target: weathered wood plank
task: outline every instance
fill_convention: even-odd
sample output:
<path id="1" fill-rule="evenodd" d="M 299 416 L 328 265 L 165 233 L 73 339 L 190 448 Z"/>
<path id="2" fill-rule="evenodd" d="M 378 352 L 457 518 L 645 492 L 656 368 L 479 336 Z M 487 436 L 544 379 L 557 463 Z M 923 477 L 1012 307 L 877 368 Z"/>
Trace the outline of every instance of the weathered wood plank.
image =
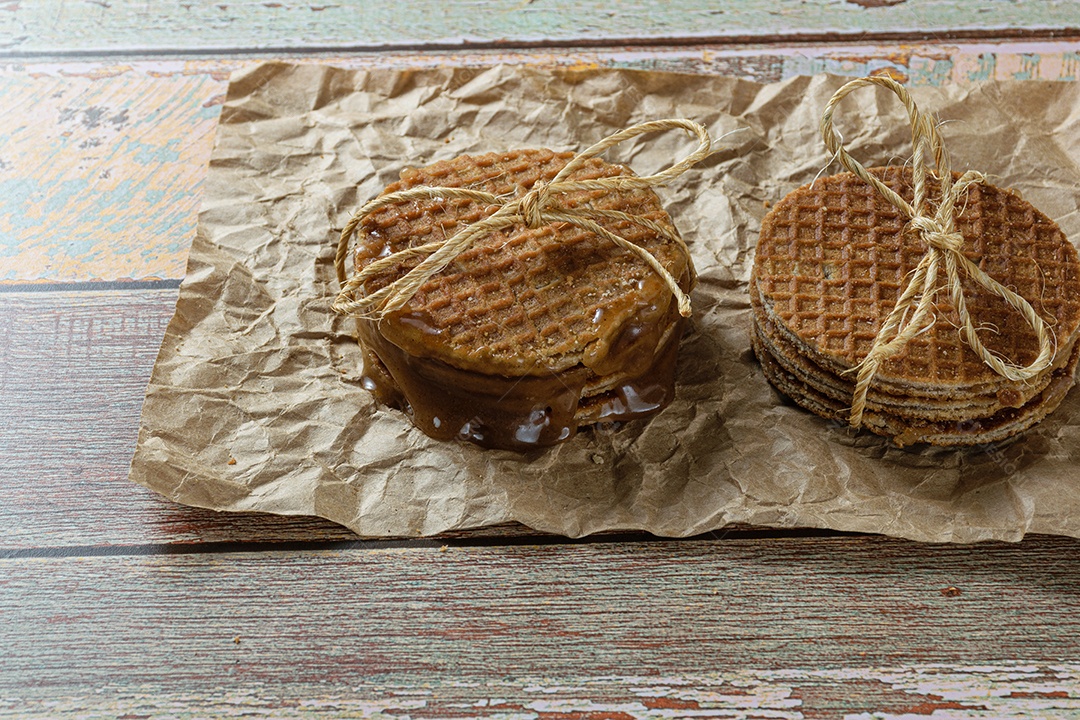
<path id="1" fill-rule="evenodd" d="M 160 61 L 118 65 L 97 63 L 0 67 L 0 93 L 6 104 L 0 112 L 0 249 L 0 283 L 170 278 L 182 277 L 213 141 L 219 107 L 229 72 L 255 61 L 238 59 L 168 63 Z M 459 55 L 371 55 L 348 58 L 321 58 L 317 61 L 355 67 L 397 68 L 448 65 L 478 66 L 499 63 L 550 66 L 623 67 L 731 75 L 759 81 L 824 72 L 858 75 L 885 68 L 915 85 L 961 83 L 993 79 L 1035 78 L 1073 80 L 1080 78 L 1080 47 L 1065 42 L 1020 45 L 976 46 L 858 46 L 843 48 L 718 49 L 714 47 L 603 51 L 470 52 Z"/>
<path id="2" fill-rule="evenodd" d="M 645 717 L 664 709 L 717 717 L 839 717 L 845 713 L 928 715 L 937 708 L 954 717 L 1018 717 L 1080 708 L 1080 541 L 1039 537 L 1021 544 L 931 547 L 880 538 L 831 538 L 756 542 L 724 541 L 531 547 L 323 551 L 0 560 L 0 715 L 23 717 L 114 711 L 140 716 L 192 717 L 244 713 L 290 717 L 382 710 L 390 717 L 613 717 Z"/>
<path id="3" fill-rule="evenodd" d="M 279 720 L 311 718 L 375 718 L 382 720 L 429 718 L 494 718 L 522 720 L 624 720 L 702 717 L 789 720 L 848 718 L 855 720 L 914 720 L 931 717 L 942 720 L 1021 720 L 1076 717 L 1080 701 L 1076 691 L 1079 673 L 1076 664 L 1005 664 L 851 667 L 826 670 L 754 668 L 727 673 L 703 671 L 652 675 L 497 677 L 480 680 L 410 680 L 399 677 L 357 678 L 347 687 L 295 684 L 287 686 L 288 697 L 258 681 L 245 683 L 232 677 L 197 696 L 176 691 L 107 686 L 80 697 L 0 697 L 0 716 L 31 720 L 103 718 L 190 720 L 226 717 L 269 717 Z"/>
<path id="4" fill-rule="evenodd" d="M 439 718 L 513 718 L 523 720 L 635 720 L 639 718 L 698 717 L 798 720 L 847 717 L 856 720 L 915 720 L 919 718 L 1019 720 L 1075 717 L 1077 702 L 1072 692 L 1072 666 L 1057 668 L 1006 665 L 993 667 L 852 669 L 833 671 L 743 672 L 732 676 L 698 675 L 665 677 L 631 676 L 592 678 L 501 680 L 471 683 L 376 685 L 360 680 L 351 691 L 330 695 L 320 686 L 296 695 L 299 699 L 283 699 L 261 689 L 216 692 L 196 698 L 166 692 L 149 695 L 133 690 L 114 697 L 112 689 L 89 698 L 13 703 L 14 717 L 26 720 L 61 718 L 165 718 L 179 720 L 241 716 L 270 717 L 280 720 L 335 717 L 392 719 Z M 895 713 L 874 708 L 898 708 Z"/>
<path id="5" fill-rule="evenodd" d="M 226 515 L 176 506 L 127 481 L 127 468 L 133 452 L 144 390 L 176 298 L 176 289 L 113 292 L 0 293 L 0 418 L 0 535 L 0 548 L 171 542 L 217 542 L 334 539 L 352 539 L 354 534 L 331 523 L 315 519 L 292 519 L 258 515 Z"/>
<path id="6" fill-rule="evenodd" d="M 47 278 L 60 280 L 177 278 L 183 275 L 219 109 L 211 101 L 224 82 L 209 75 L 125 73 L 121 80 L 96 76 L 37 75 L 32 73 L 8 75 L 0 79 L 5 108 L 0 113 L 0 249 L 0 281 Z"/>
<path id="7" fill-rule="evenodd" d="M 9 55 L 92 53 L 133 50 L 222 52 L 237 49 L 283 51 L 440 46 L 606 43 L 628 40 L 665 42 L 673 38 L 735 39 L 767 42 L 801 37 L 864 38 L 875 35 L 907 35 L 927 39 L 969 33 L 1001 34 L 1022 31 L 1061 31 L 1080 27 L 1074 3 L 1069 0 L 957 1 L 951 0 L 849 0 L 845 2 L 807 3 L 800 0 L 683 0 L 679 2 L 613 3 L 596 0 L 492 0 L 479 6 L 472 0 L 413 0 L 409 2 L 377 3 L 353 0 L 334 2 L 235 0 L 228 2 L 186 2 L 178 0 L 150 4 L 136 0 L 73 3 L 60 0 L 21 0 L 0 6 L 0 50 Z"/>

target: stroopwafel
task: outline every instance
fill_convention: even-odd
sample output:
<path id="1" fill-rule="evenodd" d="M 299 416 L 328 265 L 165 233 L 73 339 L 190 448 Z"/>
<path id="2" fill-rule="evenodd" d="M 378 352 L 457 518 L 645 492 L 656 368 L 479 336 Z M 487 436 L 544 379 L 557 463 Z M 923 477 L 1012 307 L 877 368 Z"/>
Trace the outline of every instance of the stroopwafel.
<path id="1" fill-rule="evenodd" d="M 644 250 L 667 272 L 680 291 L 688 292 L 695 278 L 689 252 L 650 187 L 589 187 L 590 181 L 636 177 L 629 168 L 590 157 L 559 182 L 586 184 L 559 192 L 558 211 L 584 212 L 606 233 L 601 235 L 570 222 L 550 222 L 532 227 L 520 222 L 485 234 L 418 286 L 401 308 L 357 317 L 358 333 L 364 352 L 364 382 L 381 403 L 405 410 L 417 426 L 431 437 L 464 439 L 492 447 L 519 449 L 555 444 L 572 436 L 580 425 L 642 417 L 658 411 L 673 399 L 676 352 L 685 322 L 670 285 L 637 254 L 611 242 L 614 235 Z M 494 215 L 498 207 L 469 197 L 435 194 L 385 205 L 364 216 L 356 228 L 355 266 L 358 273 L 381 261 L 357 289 L 358 296 L 371 296 L 407 276 L 437 245 Z M 547 150 L 520 150 L 451 159 L 402 173 L 401 180 L 387 187 L 381 197 L 418 188 L 465 188 L 504 198 L 517 197 L 551 182 L 575 155 Z M 429 250 L 412 255 L 408 250 L 423 247 Z"/>
<path id="2" fill-rule="evenodd" d="M 897 354 L 876 364 L 857 416 L 860 424 L 901 444 L 923 442 L 941 445 L 968 445 L 999 441 L 1029 427 L 1056 408 L 1073 382 L 1080 328 L 1080 259 L 1057 225 L 1014 192 L 983 182 L 966 183 L 950 219 L 955 235 L 934 242 L 957 241 L 956 250 L 1002 287 L 1025 299 L 1045 327 L 1042 339 L 1031 321 L 997 289 L 957 272 L 965 311 L 977 324 L 977 337 L 991 354 L 1016 368 L 1039 367 L 1022 380 L 1005 377 L 972 350 L 952 287 L 925 287 L 910 298 L 905 321 L 915 314 L 915 302 L 925 296 L 933 319 L 910 336 Z M 753 344 L 767 378 L 794 402 L 832 420 L 846 417 L 857 397 L 856 377 L 866 359 L 882 341 L 878 335 L 931 249 L 925 232 L 879 190 L 852 171 L 819 179 L 788 194 L 764 217 L 752 274 Z M 891 166 L 867 171 L 852 161 L 857 168 L 882 183 L 908 203 L 914 203 L 914 170 Z M 926 197 L 937 197 L 942 185 L 933 173 L 926 173 Z M 1047 336 L 1055 346 L 1052 358 L 1039 366 Z M 955 184 L 962 176 L 950 174 Z"/>

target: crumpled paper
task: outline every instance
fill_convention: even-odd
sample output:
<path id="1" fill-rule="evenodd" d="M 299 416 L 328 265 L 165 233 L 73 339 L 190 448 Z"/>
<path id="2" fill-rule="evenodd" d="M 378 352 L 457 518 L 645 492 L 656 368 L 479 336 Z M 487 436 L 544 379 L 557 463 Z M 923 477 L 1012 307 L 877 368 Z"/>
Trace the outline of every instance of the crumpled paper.
<path id="1" fill-rule="evenodd" d="M 261 65 L 233 76 L 222 115 L 187 273 L 148 388 L 130 478 L 178 502 L 207 508 L 323 516 L 366 536 L 414 536 L 515 520 L 542 531 L 578 536 L 609 529 L 642 530 L 665 536 L 688 536 L 736 523 L 879 533 L 927 541 L 1019 540 L 1027 531 L 1080 536 L 1080 392 L 1075 390 L 1050 418 L 1015 442 L 967 449 L 895 448 L 883 439 L 829 423 L 792 405 L 768 386 L 750 351 L 747 285 L 759 224 L 768 207 L 830 164 L 817 131 L 821 109 L 844 78 L 817 76 L 764 85 L 727 78 L 621 70 L 551 71 L 505 67 L 480 70 L 361 71 L 279 63 Z M 352 212 L 397 177 L 401 169 L 459 155 L 530 146 L 578 150 L 636 121 L 684 116 L 705 124 L 719 140 L 717 154 L 659 193 L 691 248 L 699 274 L 691 329 L 681 344 L 676 401 L 653 419 L 585 430 L 565 445 L 524 455 L 428 439 L 399 412 L 377 407 L 358 381 L 362 363 L 350 321 L 329 311 L 338 288 L 332 261 L 337 234 Z M 1080 99 L 1076 83 L 1016 82 L 911 91 L 923 109 L 939 113 L 955 170 L 984 170 L 995 184 L 1018 189 L 1075 240 L 1080 237 Z M 835 120 L 849 150 L 867 166 L 907 160 L 910 135 L 902 110 L 891 94 L 863 90 L 843 102 Z M 671 133 L 641 139 L 607 154 L 643 173 L 657 171 L 693 147 L 686 135 Z"/>

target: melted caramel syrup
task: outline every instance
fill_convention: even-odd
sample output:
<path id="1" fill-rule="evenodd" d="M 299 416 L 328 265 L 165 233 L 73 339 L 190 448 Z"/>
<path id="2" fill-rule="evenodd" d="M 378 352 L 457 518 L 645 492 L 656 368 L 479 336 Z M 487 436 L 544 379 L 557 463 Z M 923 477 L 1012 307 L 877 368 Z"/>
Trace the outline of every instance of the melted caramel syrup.
<path id="1" fill-rule="evenodd" d="M 592 317 L 561 328 L 581 344 L 555 352 L 511 346 L 492 352 L 501 339 L 496 328 L 488 335 L 473 333 L 467 343 L 453 334 L 449 320 L 432 316 L 432 308 L 421 301 L 389 314 L 380 321 L 358 319 L 358 335 L 364 351 L 363 384 L 380 403 L 406 411 L 416 426 L 431 437 L 442 440 L 463 439 L 488 447 L 520 450 L 557 444 L 573 436 L 580 425 L 627 420 L 653 414 L 673 399 L 677 350 L 684 322 L 668 289 L 657 275 L 632 263 L 639 277 L 622 284 L 607 283 L 606 296 L 589 300 L 597 307 Z M 385 210 L 385 218 L 367 220 L 356 256 L 357 268 L 428 238 L 435 226 L 442 237 L 472 205 L 450 203 L 429 209 L 419 204 L 406 210 Z M 694 280 L 690 259 L 674 251 L 662 256 L 684 290 L 689 290 Z M 587 258 L 574 257 L 559 281 L 590 282 L 574 274 L 587 268 Z M 487 191 L 504 192 L 522 183 L 522 177 L 502 178 L 484 180 Z M 544 151 L 546 179 L 554 176 L 568 158 Z M 536 160 L 516 165 L 531 186 L 537 178 Z M 669 220 L 654 195 L 643 207 Z M 593 202 L 588 193 L 564 200 L 571 205 Z M 390 280 L 380 279 L 364 287 L 371 293 Z M 618 272 L 620 255 L 615 252 L 609 272 Z M 593 254 L 610 253 L 605 240 Z M 613 173 L 592 168 L 587 173 Z M 476 168 L 455 171 L 477 174 Z M 418 237 L 417 226 L 429 233 Z M 630 233 L 643 233 L 631 224 Z M 557 285 L 544 292 L 559 292 Z M 534 339 L 542 347 L 546 338 Z M 627 233 L 616 224 L 611 229 Z"/>
<path id="2" fill-rule="evenodd" d="M 522 451 L 556 444 L 572 437 L 580 425 L 628 420 L 653 414 L 673 400 L 677 350 L 683 326 L 681 319 L 670 325 L 662 346 L 646 363 L 637 364 L 633 371 L 600 394 L 582 400 L 582 392 L 598 380 L 593 371 L 582 365 L 557 373 L 513 378 L 461 370 L 436 359 L 413 357 L 384 338 L 374 321 L 358 319 L 358 331 L 364 351 L 363 384 L 382 404 L 404 410 L 418 428 L 431 437 L 442 440 L 462 439 L 488 447 Z M 654 336 L 631 324 L 618 340 L 632 347 L 634 359 L 644 359 L 641 346 Z"/>

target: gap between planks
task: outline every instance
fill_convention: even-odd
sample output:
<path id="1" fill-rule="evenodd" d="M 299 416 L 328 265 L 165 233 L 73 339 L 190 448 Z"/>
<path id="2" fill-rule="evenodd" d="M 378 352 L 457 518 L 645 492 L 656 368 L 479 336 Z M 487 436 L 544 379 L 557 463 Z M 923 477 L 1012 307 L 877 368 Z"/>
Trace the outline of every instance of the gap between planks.
<path id="1" fill-rule="evenodd" d="M 134 557 L 200 554 L 229 554 L 259 552 L 300 552 L 321 551 L 427 549 L 442 551 L 452 548 L 473 548 L 600 544 L 713 542 L 773 540 L 793 540 L 811 538 L 871 538 L 875 536 L 812 528 L 774 528 L 751 526 L 734 526 L 683 538 L 666 538 L 642 532 L 623 532 L 615 531 L 578 538 L 539 533 L 515 522 L 504 525 L 445 533 L 435 536 L 415 538 L 368 538 L 358 537 L 354 540 L 330 540 L 196 542 L 34 547 L 10 549 L 0 548 L 0 560 L 93 557 Z"/>
<path id="2" fill-rule="evenodd" d="M 143 47 L 32 50 L 0 50 L 0 62 L 37 61 L 70 61 L 168 59 L 224 59 L 301 57 L 311 59 L 321 56 L 344 54 L 443 53 L 503 52 L 551 50 L 607 51 L 624 49 L 655 50 L 702 46 L 720 49 L 743 47 L 766 51 L 771 48 L 842 46 L 846 44 L 869 44 L 1047 42 L 1068 42 L 1080 39 L 1080 25 L 1073 27 L 1028 29 L 1020 28 L 995 28 L 986 30 L 910 31 L 867 31 L 820 33 L 784 33 L 772 35 L 699 35 L 634 37 L 475 41 L 365 44 L 324 44 L 300 46 L 280 45 L 261 47 L 216 46 L 147 48 Z"/>
<path id="3" fill-rule="evenodd" d="M 0 293 L 33 293 L 56 292 L 93 292 L 139 290 L 174 290 L 180 287 L 182 280 L 178 278 L 168 279 L 124 280 L 98 280 L 63 282 L 48 281 L 0 283 Z"/>

